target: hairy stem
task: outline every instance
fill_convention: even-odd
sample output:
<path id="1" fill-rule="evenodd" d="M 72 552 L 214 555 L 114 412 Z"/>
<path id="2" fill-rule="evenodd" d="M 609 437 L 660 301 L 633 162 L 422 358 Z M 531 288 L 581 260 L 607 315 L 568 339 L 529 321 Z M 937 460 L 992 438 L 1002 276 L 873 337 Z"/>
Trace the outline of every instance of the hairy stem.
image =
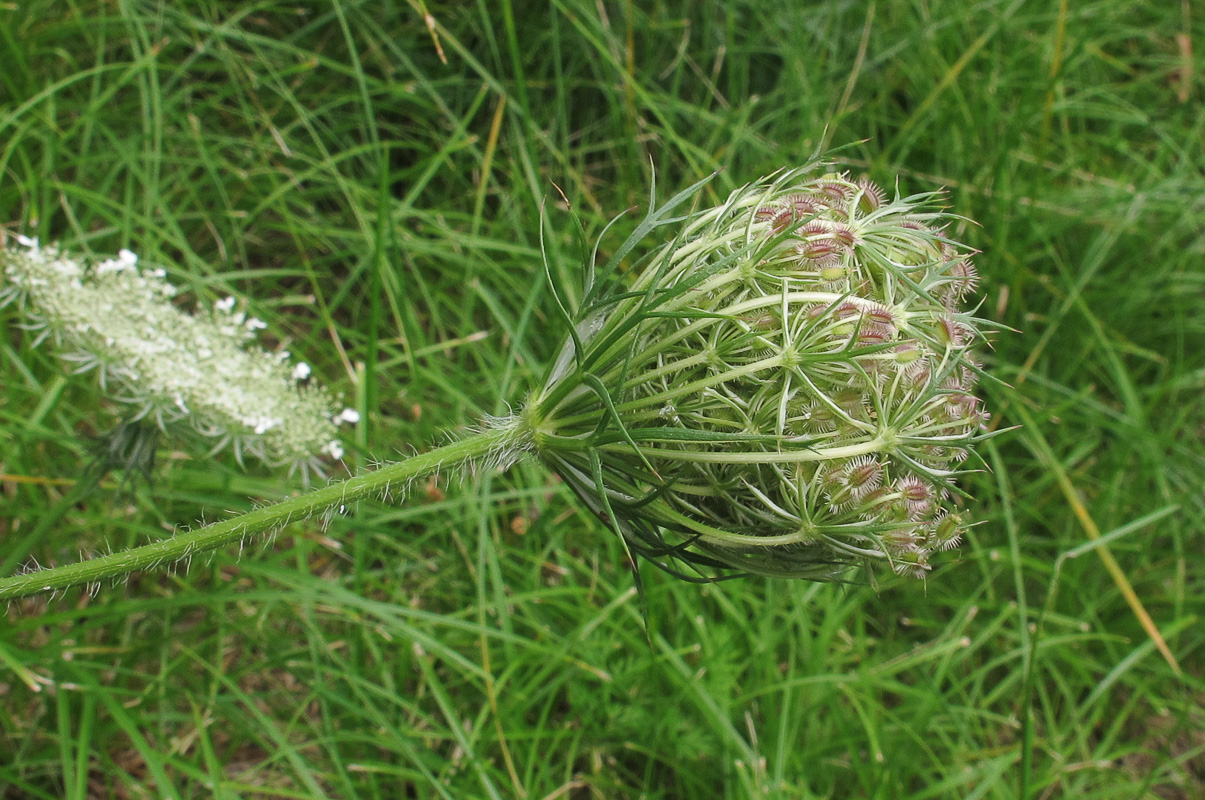
<path id="1" fill-rule="evenodd" d="M 250 536 L 276 530 L 290 523 L 315 516 L 360 500 L 385 494 L 395 485 L 404 485 L 415 478 L 443 468 L 457 467 L 474 460 L 501 457 L 506 460 L 526 447 L 531 435 L 520 419 L 514 418 L 485 432 L 296 497 L 154 543 L 82 562 L 0 579 L 0 601 L 112 580 L 133 572 L 186 560 L 197 554 L 217 549 Z"/>

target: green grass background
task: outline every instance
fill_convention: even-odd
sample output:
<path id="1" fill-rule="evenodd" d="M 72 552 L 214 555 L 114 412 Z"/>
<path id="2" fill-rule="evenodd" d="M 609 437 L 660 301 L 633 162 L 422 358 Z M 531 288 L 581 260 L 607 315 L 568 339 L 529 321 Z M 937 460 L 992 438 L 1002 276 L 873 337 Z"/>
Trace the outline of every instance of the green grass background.
<path id="1" fill-rule="evenodd" d="M 404 505 L 367 504 L 328 524 L 297 524 L 270 542 L 86 594 L 10 604 L 0 625 L 0 799 L 33 798 L 1185 798 L 1205 798 L 1205 450 L 1205 85 L 1205 9 L 1187 0 L 797 2 L 781 0 L 280 1 L 19 0 L 0 4 L 0 224 L 88 254 L 132 248 L 203 302 L 236 293 L 365 418 L 348 447 L 353 468 L 427 448 L 524 398 L 560 344 L 554 305 L 541 273 L 539 231 L 566 280 L 578 268 L 567 198 L 593 240 L 615 214 L 675 192 L 717 169 L 707 199 L 836 144 L 845 168 L 911 192 L 947 187 L 952 210 L 975 220 L 955 233 L 981 252 L 983 313 L 1020 331 L 999 337 L 987 367 L 1011 386 L 986 389 L 1000 426 L 1024 425 L 982 450 L 990 469 L 966 479 L 981 526 L 924 584 L 886 579 L 876 588 L 747 579 L 698 588 L 645 568 L 651 646 L 620 545 L 538 466 L 420 485 Z M 59 563 L 156 538 L 299 490 L 295 482 L 169 441 L 151 483 L 122 494 L 113 480 L 82 502 L 63 502 L 95 436 L 117 421 L 91 376 L 67 378 L 10 307 L 0 314 L 0 566 Z M 1179 665 L 1163 658 L 1090 542 L 1097 529 Z M 630 213 L 603 241 L 614 248 L 639 215 Z"/>

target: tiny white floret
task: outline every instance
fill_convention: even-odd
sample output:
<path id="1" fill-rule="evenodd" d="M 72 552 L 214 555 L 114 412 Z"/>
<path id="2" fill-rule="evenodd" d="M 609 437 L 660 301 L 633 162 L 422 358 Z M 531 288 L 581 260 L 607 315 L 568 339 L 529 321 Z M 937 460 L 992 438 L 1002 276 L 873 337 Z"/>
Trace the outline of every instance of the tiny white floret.
<path id="1" fill-rule="evenodd" d="M 254 431 L 257 435 L 261 435 L 280 424 L 283 420 L 263 418 L 265 419 L 258 420 L 254 426 Z"/>

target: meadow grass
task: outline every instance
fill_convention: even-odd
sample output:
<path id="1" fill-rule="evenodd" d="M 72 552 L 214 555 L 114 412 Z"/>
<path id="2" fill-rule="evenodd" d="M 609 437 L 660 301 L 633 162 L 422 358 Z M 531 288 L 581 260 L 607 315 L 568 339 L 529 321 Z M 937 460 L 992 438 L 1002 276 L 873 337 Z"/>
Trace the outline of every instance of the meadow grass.
<path id="1" fill-rule="evenodd" d="M 1190 3 L 922 2 L 399 2 L 25 1 L 0 5 L 0 216 L 4 229 L 105 256 L 129 246 L 204 303 L 235 293 L 363 417 L 346 460 L 351 471 L 430 447 L 523 400 L 559 347 L 559 321 L 541 266 L 540 231 L 561 284 L 573 284 L 579 262 L 568 202 L 593 241 L 616 214 L 673 193 L 718 169 L 705 201 L 833 144 L 844 167 L 910 193 L 946 187 L 962 240 L 981 250 L 983 314 L 1019 330 L 998 338 L 986 368 L 1008 384 L 986 387 L 996 425 L 1023 427 L 981 447 L 985 469 L 966 480 L 978 528 L 923 584 L 883 576 L 875 587 L 745 579 L 698 587 L 643 569 L 648 632 L 621 543 L 537 464 L 416 484 L 403 504 L 364 503 L 345 514 L 97 592 L 12 602 L 0 631 L 0 798 L 123 798 L 1198 798 L 1205 795 L 1205 436 L 1205 122 L 1201 61 L 1205 16 Z M 289 495 L 300 483 L 168 441 L 150 483 L 111 477 L 83 500 L 71 493 L 94 438 L 118 422 L 90 376 L 68 377 L 10 307 L 0 312 L 0 574 L 129 546 Z M 605 235 L 604 254 L 636 224 L 635 212 Z"/>

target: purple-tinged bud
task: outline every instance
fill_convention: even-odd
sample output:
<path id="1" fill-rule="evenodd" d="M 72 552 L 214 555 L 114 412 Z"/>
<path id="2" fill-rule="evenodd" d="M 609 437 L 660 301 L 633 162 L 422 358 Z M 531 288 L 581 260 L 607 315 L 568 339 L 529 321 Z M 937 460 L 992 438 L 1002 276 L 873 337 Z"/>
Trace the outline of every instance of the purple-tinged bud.
<path id="1" fill-rule="evenodd" d="M 806 194 L 796 194 L 786 199 L 787 207 L 790 209 L 797 219 L 805 219 L 818 213 L 823 207 L 812 197 Z"/>
<path id="2" fill-rule="evenodd" d="M 844 468 L 844 480 L 853 501 L 860 501 L 881 485 L 883 476 L 883 468 L 876 457 L 867 455 L 853 458 Z"/>
<path id="3" fill-rule="evenodd" d="M 919 520 L 927 516 L 934 506 L 936 495 L 933 486 L 923 479 L 915 475 L 907 475 L 896 481 L 895 488 L 901 498 L 907 517 L 913 520 Z"/>
<path id="4" fill-rule="evenodd" d="M 845 176 L 833 176 L 843 178 L 839 180 L 823 180 L 816 187 L 821 196 L 832 206 L 843 209 L 844 204 L 852 198 L 857 190 L 856 186 L 843 179 Z"/>

